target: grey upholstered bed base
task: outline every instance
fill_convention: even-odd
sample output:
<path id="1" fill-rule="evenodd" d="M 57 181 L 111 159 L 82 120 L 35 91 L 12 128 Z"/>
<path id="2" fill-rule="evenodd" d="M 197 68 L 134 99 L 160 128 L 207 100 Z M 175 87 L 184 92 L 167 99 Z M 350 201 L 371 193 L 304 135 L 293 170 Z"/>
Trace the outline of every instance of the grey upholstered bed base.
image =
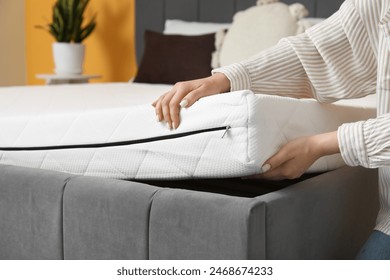
<path id="1" fill-rule="evenodd" d="M 252 198 L 248 198 L 196 191 L 156 187 L 139 183 L 77 176 L 54 172 L 9 166 L 0 166 L 0 259 L 344 259 L 353 258 L 373 227 L 378 206 L 377 195 L 377 171 L 360 168 L 344 168 L 317 176 L 277 191 Z"/>

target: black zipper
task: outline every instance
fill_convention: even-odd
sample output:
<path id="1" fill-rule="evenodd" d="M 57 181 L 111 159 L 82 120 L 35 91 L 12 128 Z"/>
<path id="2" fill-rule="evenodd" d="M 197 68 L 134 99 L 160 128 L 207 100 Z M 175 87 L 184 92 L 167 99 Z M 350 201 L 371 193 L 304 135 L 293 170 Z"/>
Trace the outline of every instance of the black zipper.
<path id="1" fill-rule="evenodd" d="M 178 138 L 185 137 L 197 134 L 226 130 L 222 137 L 223 138 L 231 127 L 229 126 L 222 126 L 224 127 L 219 127 L 199 130 L 169 135 L 147 138 L 143 139 L 124 141 L 111 142 L 103 143 L 87 144 L 69 145 L 47 146 L 25 147 L 0 147 L 0 151 L 31 151 L 54 150 L 77 149 L 102 148 L 120 146 L 124 146 L 138 144 L 160 141 Z"/>

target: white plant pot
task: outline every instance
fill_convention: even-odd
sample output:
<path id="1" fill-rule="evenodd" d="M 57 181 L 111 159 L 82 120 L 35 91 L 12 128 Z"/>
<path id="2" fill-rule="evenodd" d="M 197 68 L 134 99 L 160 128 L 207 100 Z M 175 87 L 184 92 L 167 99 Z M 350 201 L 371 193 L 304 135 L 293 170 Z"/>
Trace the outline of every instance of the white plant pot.
<path id="1" fill-rule="evenodd" d="M 53 52 L 55 68 L 55 74 L 81 74 L 83 71 L 83 67 L 85 52 L 85 45 L 77 43 L 57 43 L 59 42 L 53 44 Z"/>

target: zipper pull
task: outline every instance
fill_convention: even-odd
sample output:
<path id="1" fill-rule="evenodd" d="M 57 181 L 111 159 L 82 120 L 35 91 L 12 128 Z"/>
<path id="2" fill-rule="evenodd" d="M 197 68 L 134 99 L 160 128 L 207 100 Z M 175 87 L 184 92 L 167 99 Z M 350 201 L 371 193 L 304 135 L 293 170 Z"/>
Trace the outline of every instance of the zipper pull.
<path id="1" fill-rule="evenodd" d="M 222 135 L 221 139 L 223 139 L 231 127 L 232 126 L 227 125 L 229 126 L 226 126 L 226 128 L 224 134 Z"/>

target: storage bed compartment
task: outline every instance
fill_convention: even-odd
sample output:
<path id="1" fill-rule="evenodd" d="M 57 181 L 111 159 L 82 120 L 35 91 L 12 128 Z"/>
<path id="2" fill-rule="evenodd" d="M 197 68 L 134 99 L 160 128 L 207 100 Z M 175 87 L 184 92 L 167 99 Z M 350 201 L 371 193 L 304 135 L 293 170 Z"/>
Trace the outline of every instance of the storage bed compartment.
<path id="1" fill-rule="evenodd" d="M 50 171 L 0 165 L 0 259 L 348 259 L 353 258 L 369 234 L 374 224 L 378 207 L 377 180 L 377 170 L 346 167 L 319 175 L 278 190 L 254 197 L 245 197 L 165 187 L 159 187 L 133 182 L 84 176 L 78 176 Z M 201 180 L 198 187 L 202 188 Z"/>

